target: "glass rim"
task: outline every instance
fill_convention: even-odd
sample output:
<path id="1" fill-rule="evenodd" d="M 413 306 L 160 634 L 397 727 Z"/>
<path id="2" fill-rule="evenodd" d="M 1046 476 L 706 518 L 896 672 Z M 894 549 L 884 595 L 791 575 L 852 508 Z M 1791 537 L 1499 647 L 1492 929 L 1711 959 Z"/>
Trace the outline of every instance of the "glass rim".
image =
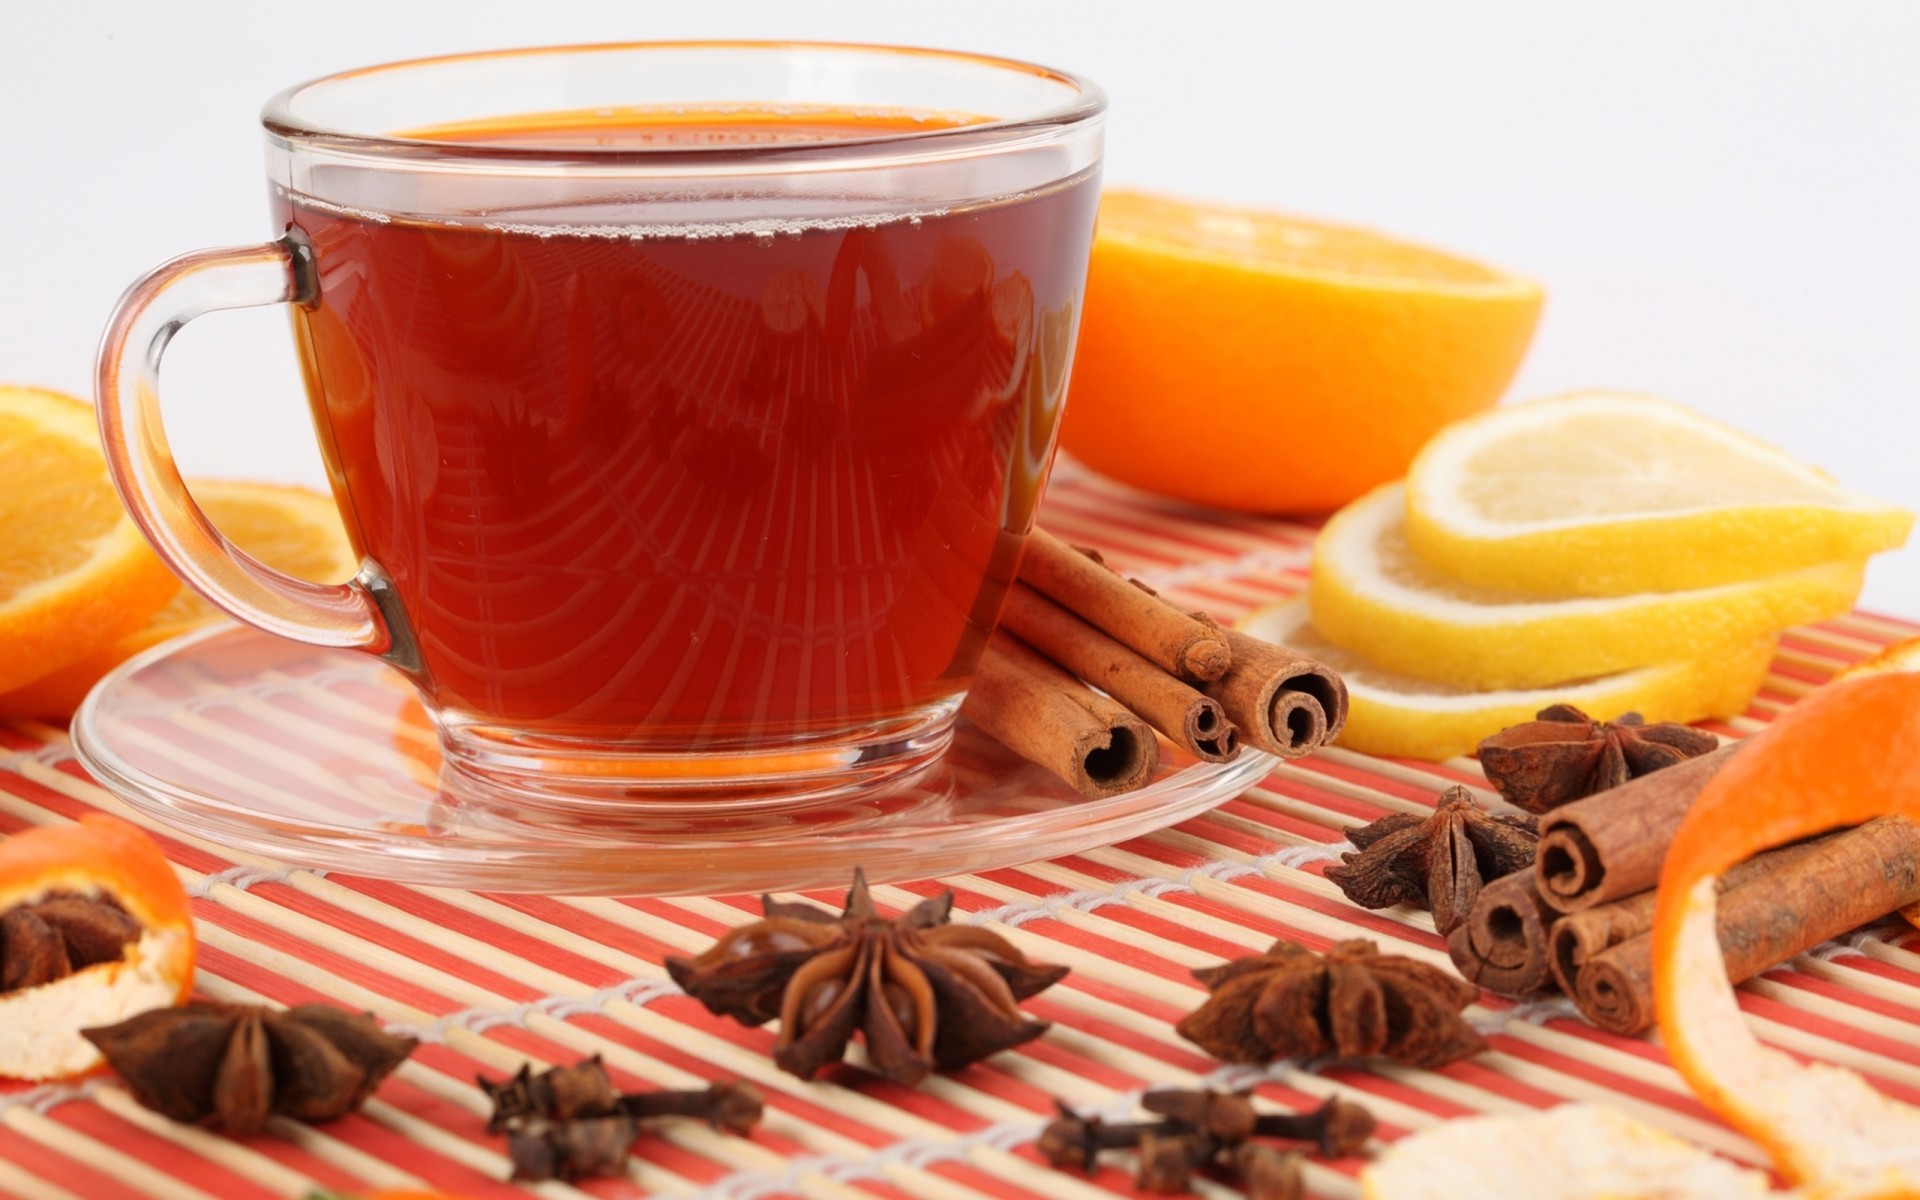
<path id="1" fill-rule="evenodd" d="M 841 159 L 871 154 L 930 153 L 996 144 L 1030 135 L 1063 131 L 1103 115 L 1108 104 L 1103 88 L 1081 75 L 1013 58 L 964 51 L 875 43 L 801 40 L 695 39 L 564 44 L 415 57 L 332 73 L 292 85 L 268 99 L 259 117 L 268 133 L 287 142 L 398 157 L 458 158 L 524 164 L 550 163 L 633 167 L 642 165 L 783 163 L 822 158 Z M 1048 80 L 1071 88 L 1074 94 L 1062 102 L 1028 114 L 973 123 L 883 132 L 869 136 L 802 142 L 651 147 L 529 146 L 466 140 L 440 140 L 343 128 L 300 118 L 294 106 L 311 89 L 399 71 L 459 63 L 627 51 L 684 51 L 711 50 L 761 52 L 816 50 L 887 56 L 925 56 Z"/>

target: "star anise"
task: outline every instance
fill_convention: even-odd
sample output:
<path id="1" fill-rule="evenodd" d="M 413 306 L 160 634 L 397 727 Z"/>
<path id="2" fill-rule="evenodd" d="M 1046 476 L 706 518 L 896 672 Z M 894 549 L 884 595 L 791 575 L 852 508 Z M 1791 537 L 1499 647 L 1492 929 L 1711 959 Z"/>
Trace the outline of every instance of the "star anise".
<path id="1" fill-rule="evenodd" d="M 1406 903 L 1431 910 L 1436 930 L 1444 936 L 1467 919 L 1484 883 L 1531 866 L 1540 835 L 1534 817 L 1489 814 L 1476 803 L 1467 789 L 1455 786 L 1441 794 L 1432 817 L 1396 813 L 1364 826 L 1348 828 L 1345 835 L 1359 849 L 1343 854 L 1343 864 L 1327 868 L 1325 877 L 1339 886 L 1351 901 L 1367 909 L 1378 909 Z"/>
<path id="2" fill-rule="evenodd" d="M 528 1064 L 505 1082 L 479 1077 L 478 1084 L 494 1105 L 486 1131 L 508 1133 L 508 1151 L 515 1180 L 573 1180 L 619 1174 L 625 1167 L 643 1118 L 681 1116 L 705 1121 L 714 1128 L 745 1135 L 759 1122 L 765 1102 L 751 1083 L 723 1081 L 701 1090 L 672 1090 L 619 1094 L 598 1055 L 580 1062 L 535 1073 Z"/>
<path id="3" fill-rule="evenodd" d="M 1206 1002 L 1177 1026 L 1178 1032 L 1213 1055 L 1231 1062 L 1260 1063 L 1279 1058 L 1333 1057 L 1348 1059 L 1382 1056 L 1421 1067 L 1436 1067 L 1485 1050 L 1485 1040 L 1458 1014 L 1479 994 L 1472 984 L 1412 958 L 1380 954 L 1372 940 L 1341 941 L 1323 955 L 1282 939 L 1264 954 L 1193 972 L 1212 994 Z"/>
<path id="4" fill-rule="evenodd" d="M 997 934 L 977 927 L 949 924 L 951 892 L 927 899 L 896 919 L 880 917 L 872 904 L 863 874 L 858 871 L 840 916 L 807 903 L 782 903 L 763 896 L 764 919 L 735 929 L 696 958 L 670 957 L 664 963 L 675 981 L 710 1010 L 754 1027 L 778 1017 L 782 1027 L 773 1052 L 776 1065 L 804 1079 L 841 1058 L 856 1031 L 862 1035 L 875 1069 L 891 1081 L 911 1086 L 934 1068 L 962 1066 L 1042 1034 L 1048 1025 L 1021 1015 L 1016 1004 L 1053 984 L 1067 973 L 1066 967 L 1032 962 Z"/>
<path id="5" fill-rule="evenodd" d="M 213 1124 L 235 1134 L 259 1132 L 273 1114 L 310 1122 L 330 1120 L 355 1109 L 414 1049 L 417 1040 L 384 1032 L 372 1016 L 317 1003 L 285 1009 L 198 1001 L 180 1007 L 151 1010 L 112 1026 L 83 1030 L 139 1103 L 176 1121 Z"/>
<path id="6" fill-rule="evenodd" d="M 1507 728 L 1481 741 L 1477 754 L 1488 779 L 1511 804 L 1541 814 L 1559 806 L 1623 784 L 1635 778 L 1717 749 L 1719 742 L 1713 734 L 1671 721 L 1647 725 L 1638 713 L 1627 713 L 1614 722 L 1597 722 L 1572 705 L 1557 704 L 1539 711 L 1536 720 Z"/>
<path id="7" fill-rule="evenodd" d="M 0 993 L 43 985 L 89 966 L 122 960 L 127 944 L 137 941 L 142 933 L 142 925 L 109 898 L 54 891 L 30 903 L 16 905 L 0 915 Z"/>

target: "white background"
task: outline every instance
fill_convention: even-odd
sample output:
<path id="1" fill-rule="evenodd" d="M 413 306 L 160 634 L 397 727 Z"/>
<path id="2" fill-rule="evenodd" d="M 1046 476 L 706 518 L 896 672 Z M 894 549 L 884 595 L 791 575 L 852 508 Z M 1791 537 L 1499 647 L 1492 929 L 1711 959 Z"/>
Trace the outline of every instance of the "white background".
<path id="1" fill-rule="evenodd" d="M 1303 3 L 844 0 L 834 3 L 307 0 L 301 3 L 8 3 L 0 45 L 0 378 L 85 392 L 95 338 L 116 295 L 138 272 L 179 251 L 268 237 L 257 112 L 270 93 L 307 77 L 393 58 L 522 44 L 686 37 L 804 37 L 943 45 L 1027 58 L 1088 74 L 1111 93 L 1107 179 L 1261 204 L 1400 232 L 1535 276 L 1550 293 L 1543 325 L 1511 397 L 1599 385 L 1649 391 L 1684 401 L 1794 450 L 1857 489 L 1920 509 L 1920 54 L 1920 3 Z M 211 316 L 190 327 L 169 355 L 166 399 L 173 442 L 189 472 L 321 483 L 282 313 Z M 1868 606 L 1920 616 L 1920 548 L 1883 558 L 1870 575 Z"/>

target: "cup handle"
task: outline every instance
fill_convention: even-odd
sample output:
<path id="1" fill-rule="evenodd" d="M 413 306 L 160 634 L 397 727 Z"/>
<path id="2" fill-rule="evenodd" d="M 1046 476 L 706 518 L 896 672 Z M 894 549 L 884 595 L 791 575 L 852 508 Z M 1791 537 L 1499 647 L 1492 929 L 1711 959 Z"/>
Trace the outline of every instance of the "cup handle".
<path id="1" fill-rule="evenodd" d="M 369 559 L 350 583 L 323 585 L 288 576 L 246 554 L 215 529 L 189 493 L 171 453 L 161 421 L 158 400 L 158 368 L 168 341 L 187 321 L 211 311 L 276 303 L 312 303 L 319 293 L 310 249 L 295 230 L 282 239 L 257 245 L 199 251 L 168 261 L 134 283 L 123 295 L 105 331 L 96 361 L 97 412 L 108 471 L 134 521 L 166 564 L 211 603 L 240 620 L 281 636 L 321 646 L 362 649 L 407 669 L 418 669 L 417 653 L 385 579 Z"/>

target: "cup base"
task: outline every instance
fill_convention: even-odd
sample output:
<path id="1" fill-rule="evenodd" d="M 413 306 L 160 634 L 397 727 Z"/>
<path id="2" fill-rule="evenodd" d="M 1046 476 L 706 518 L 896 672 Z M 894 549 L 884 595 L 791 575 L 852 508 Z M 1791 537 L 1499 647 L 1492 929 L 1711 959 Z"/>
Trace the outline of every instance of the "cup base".
<path id="1" fill-rule="evenodd" d="M 74 718 L 73 747 L 88 771 L 141 815 L 234 852 L 409 885 L 551 895 L 687 895 L 845 888 L 855 866 L 874 883 L 992 870 L 1124 841 L 1209 809 L 1253 787 L 1275 764 L 1267 755 L 1244 751 L 1233 763 L 1198 763 L 1169 747 L 1155 781 L 1136 791 L 1092 801 L 959 719 L 948 747 L 922 774 L 897 755 L 895 779 L 834 800 L 817 778 L 763 806 L 752 796 L 649 802 L 656 790 L 636 791 L 616 803 L 534 803 L 502 791 L 485 800 L 447 793 L 442 742 L 406 678 L 368 655 L 301 645 L 253 629 L 217 626 L 147 650 L 109 674 Z"/>
<path id="2" fill-rule="evenodd" d="M 620 743 L 530 736 L 484 724 L 449 721 L 441 723 L 442 789 L 472 802 L 517 812 L 530 809 L 565 815 L 648 820 L 680 813 L 695 814 L 719 808 L 735 814 L 835 802 L 910 779 L 935 764 L 951 741 L 959 700 L 942 700 L 895 719 L 777 747 L 650 753 Z"/>

